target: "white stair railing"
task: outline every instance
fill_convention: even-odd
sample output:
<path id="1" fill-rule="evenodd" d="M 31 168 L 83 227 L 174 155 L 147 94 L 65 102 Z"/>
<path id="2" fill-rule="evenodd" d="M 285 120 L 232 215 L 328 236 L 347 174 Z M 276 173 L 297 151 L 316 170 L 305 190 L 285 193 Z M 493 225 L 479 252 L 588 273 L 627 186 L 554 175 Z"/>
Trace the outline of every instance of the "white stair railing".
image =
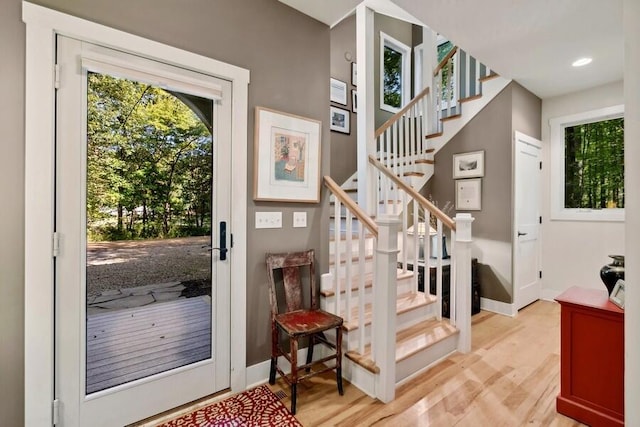
<path id="1" fill-rule="evenodd" d="M 434 114 L 430 114 L 431 120 L 429 124 L 429 133 L 438 133 L 443 131 L 443 119 L 461 114 L 461 102 L 482 95 L 482 80 L 494 74 L 490 69 L 463 50 L 455 46 L 451 50 L 434 69 L 432 82 L 434 103 L 432 107 Z"/>
<path id="2" fill-rule="evenodd" d="M 445 227 L 450 236 L 450 241 L 455 240 L 455 222 L 437 207 L 430 202 L 409 185 L 399 178 L 381 162 L 370 155 L 370 161 L 383 185 L 390 181 L 394 184 L 392 197 L 397 198 L 412 205 L 412 218 L 408 217 L 407 208 L 402 211 L 400 238 L 402 245 L 399 260 L 405 272 L 410 265 L 417 272 L 418 265 L 424 265 L 424 293 L 430 292 L 431 286 L 429 268 L 436 267 L 435 295 L 437 299 L 437 318 L 442 320 L 442 274 L 445 258 L 443 247 Z M 455 289 L 453 276 L 450 282 L 450 304 L 454 299 Z M 451 263 L 455 263 L 455 246 L 452 246 L 450 254 Z M 414 292 L 418 292 L 418 275 L 414 274 Z M 431 235 L 435 236 L 435 249 L 431 239 Z M 433 221 L 436 225 L 434 231 L 430 225 Z M 455 320 L 451 315 L 450 322 L 454 324 Z M 413 246 L 409 251 L 409 244 Z"/>
<path id="3" fill-rule="evenodd" d="M 426 113 L 428 109 L 429 93 L 430 89 L 426 88 L 375 131 L 374 136 L 376 140 L 378 157 L 381 162 L 397 176 L 403 176 L 410 171 L 415 171 L 417 164 L 424 160 L 428 148 L 424 137 L 426 129 L 424 125 L 426 121 Z M 394 185 L 390 182 L 388 186 L 379 187 L 382 193 L 381 198 L 383 202 L 383 213 L 397 214 L 402 208 L 400 200 L 391 198 L 391 194 Z"/>
<path id="4" fill-rule="evenodd" d="M 333 312 L 343 317 L 347 323 L 352 322 L 355 316 L 358 322 L 358 352 L 363 355 L 367 341 L 365 334 L 365 329 L 366 262 L 368 256 L 373 256 L 375 265 L 375 250 L 377 246 L 378 226 L 340 187 L 332 178 L 325 176 L 324 181 L 334 200 L 333 229 L 333 267 L 330 275 L 322 283 L 322 291 L 331 293 L 335 296 Z M 372 292 L 375 292 L 376 277 L 373 271 Z M 369 337 L 373 349 L 373 337 Z M 370 247 L 371 254 L 367 253 Z M 345 268 L 340 268 L 343 263 Z"/>

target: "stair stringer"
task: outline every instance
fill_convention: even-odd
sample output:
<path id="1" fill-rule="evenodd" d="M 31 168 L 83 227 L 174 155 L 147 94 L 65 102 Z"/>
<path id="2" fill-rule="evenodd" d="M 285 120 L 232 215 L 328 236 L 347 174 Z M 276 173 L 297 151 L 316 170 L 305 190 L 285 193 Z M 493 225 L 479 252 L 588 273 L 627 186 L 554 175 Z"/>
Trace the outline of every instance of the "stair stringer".
<path id="1" fill-rule="evenodd" d="M 435 149 L 434 154 L 438 152 L 448 142 L 506 87 L 512 80 L 498 75 L 488 80 L 482 82 L 482 95 L 478 98 L 464 103 L 461 109 L 461 115 L 458 119 L 450 120 L 444 123 L 442 135 L 430 139 L 429 147 Z"/>

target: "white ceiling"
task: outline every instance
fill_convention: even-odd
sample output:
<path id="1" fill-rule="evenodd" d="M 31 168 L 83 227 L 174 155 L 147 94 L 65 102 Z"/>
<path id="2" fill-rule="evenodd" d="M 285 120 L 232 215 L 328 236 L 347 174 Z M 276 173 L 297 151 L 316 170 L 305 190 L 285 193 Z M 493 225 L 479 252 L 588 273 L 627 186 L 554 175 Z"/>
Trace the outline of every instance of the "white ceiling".
<path id="1" fill-rule="evenodd" d="M 503 76 L 515 80 L 541 98 L 546 98 L 581 90 L 622 79 L 624 42 L 622 27 L 622 0 L 373 0 L 365 0 L 369 6 L 382 13 L 386 11 L 399 18 L 402 13 L 398 6 L 411 14 L 403 16 L 406 20 L 423 23 L 445 36 Z M 350 14 L 361 0 L 279 0 L 284 3 L 332 27 Z M 593 57 L 593 62 L 585 67 L 575 68 L 571 66 L 572 61 L 584 56 Z"/>

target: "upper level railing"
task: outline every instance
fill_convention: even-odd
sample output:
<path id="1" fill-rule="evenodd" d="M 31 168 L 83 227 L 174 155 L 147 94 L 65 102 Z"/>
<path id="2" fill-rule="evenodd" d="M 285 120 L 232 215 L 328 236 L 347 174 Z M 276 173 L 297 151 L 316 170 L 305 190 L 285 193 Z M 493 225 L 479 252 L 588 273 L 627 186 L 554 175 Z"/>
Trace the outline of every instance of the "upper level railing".
<path id="1" fill-rule="evenodd" d="M 434 100 L 433 111 L 428 127 L 428 133 L 437 133 L 442 132 L 444 120 L 459 115 L 461 111 L 461 103 L 479 97 L 482 92 L 481 87 L 483 78 L 492 75 L 492 71 L 465 51 L 454 46 L 433 70 L 433 96 Z"/>

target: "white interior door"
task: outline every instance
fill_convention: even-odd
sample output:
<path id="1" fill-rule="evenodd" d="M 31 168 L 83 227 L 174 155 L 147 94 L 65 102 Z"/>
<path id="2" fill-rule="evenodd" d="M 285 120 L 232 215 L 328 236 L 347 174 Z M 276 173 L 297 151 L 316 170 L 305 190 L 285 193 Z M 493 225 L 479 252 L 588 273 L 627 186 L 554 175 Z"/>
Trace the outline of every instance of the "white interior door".
<path id="1" fill-rule="evenodd" d="M 231 130 L 231 86 L 229 82 L 61 36 L 57 41 L 59 84 L 56 100 L 56 235 L 59 243 L 55 263 L 55 394 L 60 410 L 60 426 L 123 426 L 229 387 L 230 375 L 230 280 L 229 253 L 210 249 L 225 244 L 225 226 L 230 218 Z M 125 241 L 110 241 L 114 232 Z M 144 108 L 151 108 L 146 116 L 139 112 Z"/>
<path id="2" fill-rule="evenodd" d="M 540 222 L 541 188 L 541 141 L 535 139 L 516 131 L 515 136 L 515 175 L 514 246 L 514 301 L 518 310 L 540 298 Z"/>

